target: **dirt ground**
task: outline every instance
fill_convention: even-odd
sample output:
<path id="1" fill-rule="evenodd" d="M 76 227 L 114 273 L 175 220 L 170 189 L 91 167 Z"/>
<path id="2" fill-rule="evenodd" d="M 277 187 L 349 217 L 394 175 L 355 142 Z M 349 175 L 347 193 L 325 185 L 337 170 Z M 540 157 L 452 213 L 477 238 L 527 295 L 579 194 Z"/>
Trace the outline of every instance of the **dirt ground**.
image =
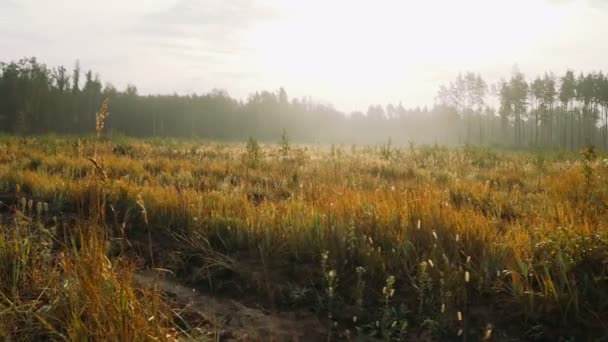
<path id="1" fill-rule="evenodd" d="M 203 294 L 192 288 L 182 285 L 174 279 L 170 273 L 148 270 L 136 274 L 134 279 L 140 286 L 149 287 L 155 287 L 166 294 L 168 298 L 191 317 L 198 317 L 201 323 L 217 331 L 221 341 L 286 341 L 313 342 L 327 340 L 327 331 L 319 320 L 313 314 L 305 312 L 272 312 L 247 306 L 234 300 L 218 298 Z"/>

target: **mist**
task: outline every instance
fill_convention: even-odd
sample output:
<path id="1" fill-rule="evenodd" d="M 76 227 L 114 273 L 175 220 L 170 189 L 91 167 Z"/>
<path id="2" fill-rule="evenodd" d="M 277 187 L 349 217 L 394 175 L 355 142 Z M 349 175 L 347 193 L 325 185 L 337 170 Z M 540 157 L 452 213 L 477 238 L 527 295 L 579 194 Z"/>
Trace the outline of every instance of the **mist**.
<path id="1" fill-rule="evenodd" d="M 225 89 L 236 99 L 245 101 L 253 91 L 286 88 L 292 98 L 313 97 L 344 112 L 366 111 L 370 104 L 403 104 L 405 108 L 433 107 L 438 86 L 454 79 L 462 72 L 480 73 L 489 84 L 510 76 L 511 67 L 517 63 L 523 73 L 531 77 L 551 71 L 561 75 L 570 69 L 587 73 L 607 69 L 608 47 L 601 43 L 608 34 L 608 9 L 604 1 L 579 0 L 451 1 L 331 1 L 286 2 L 273 0 L 255 1 L 248 0 L 226 1 L 158 0 L 124 2 L 113 0 L 97 3 L 88 1 L 60 0 L 49 6 L 38 0 L 1 0 L 0 5 L 0 59 L 6 62 L 34 56 L 51 66 L 65 65 L 70 69 L 77 58 L 84 67 L 92 69 L 121 90 L 134 83 L 142 95 L 207 93 L 215 89 Z"/>
<path id="2" fill-rule="evenodd" d="M 133 136 L 190 137 L 238 142 L 252 137 L 273 143 L 285 129 L 295 142 L 349 144 L 424 144 L 575 148 L 589 142 L 606 147 L 606 89 L 603 71 L 608 67 L 608 46 L 599 43 L 608 33 L 608 7 L 601 1 L 516 0 L 508 3 L 475 0 L 414 2 L 332 2 L 310 1 L 305 3 L 241 0 L 228 3 L 219 1 L 163 0 L 124 4 L 115 1 L 99 4 L 63 0 L 48 8 L 35 0 L 0 2 L 0 62 L 0 131 L 39 134 L 49 132 L 80 134 L 88 132 L 102 99 L 109 98 L 112 115 L 107 123 L 111 132 Z"/>

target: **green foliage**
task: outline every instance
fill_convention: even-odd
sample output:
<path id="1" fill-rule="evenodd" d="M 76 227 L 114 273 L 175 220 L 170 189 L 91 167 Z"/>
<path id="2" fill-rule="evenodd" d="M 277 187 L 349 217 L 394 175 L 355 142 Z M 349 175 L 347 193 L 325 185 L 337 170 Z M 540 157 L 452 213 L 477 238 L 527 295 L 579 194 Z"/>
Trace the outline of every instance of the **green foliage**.
<path id="1" fill-rule="evenodd" d="M 393 152 L 391 148 L 392 146 L 392 140 L 393 139 L 389 138 L 387 144 L 380 147 L 380 153 L 383 159 L 388 161 L 389 160 L 391 159 L 391 156 Z"/>
<path id="2" fill-rule="evenodd" d="M 279 143 L 281 154 L 283 158 L 287 158 L 289 154 L 291 148 L 289 139 L 287 133 L 285 129 L 283 129 L 280 142 Z"/>
<path id="3" fill-rule="evenodd" d="M 258 143 L 254 137 L 250 137 L 248 141 L 246 146 L 246 150 L 245 159 L 248 165 L 254 167 L 258 165 L 263 157 L 263 152 L 261 147 Z"/>

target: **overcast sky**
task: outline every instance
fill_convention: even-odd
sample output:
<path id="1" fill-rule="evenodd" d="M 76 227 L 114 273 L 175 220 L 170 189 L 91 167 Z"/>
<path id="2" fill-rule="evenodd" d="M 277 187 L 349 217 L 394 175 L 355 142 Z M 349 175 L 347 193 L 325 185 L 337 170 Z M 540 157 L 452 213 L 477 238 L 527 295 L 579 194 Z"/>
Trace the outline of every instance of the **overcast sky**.
<path id="1" fill-rule="evenodd" d="M 490 83 L 509 75 L 514 63 L 529 77 L 547 71 L 561 73 L 568 68 L 583 71 L 608 70 L 608 0 L 397 0 L 393 1 L 319 0 L 294 1 L 282 0 L 109 0 L 99 1 L 77 0 L 0 0 L 0 61 L 14 60 L 27 56 L 35 56 L 51 66 L 65 65 L 71 68 L 77 58 L 84 69 L 91 69 L 100 74 L 102 80 L 122 88 L 128 83 L 136 84 L 141 93 L 203 93 L 215 88 L 226 89 L 233 97 L 244 98 L 254 90 L 286 88 L 290 97 L 310 95 L 314 98 L 332 103 L 340 110 L 366 109 L 369 104 L 403 103 L 407 107 L 432 105 L 437 87 L 467 70 L 481 73 Z"/>

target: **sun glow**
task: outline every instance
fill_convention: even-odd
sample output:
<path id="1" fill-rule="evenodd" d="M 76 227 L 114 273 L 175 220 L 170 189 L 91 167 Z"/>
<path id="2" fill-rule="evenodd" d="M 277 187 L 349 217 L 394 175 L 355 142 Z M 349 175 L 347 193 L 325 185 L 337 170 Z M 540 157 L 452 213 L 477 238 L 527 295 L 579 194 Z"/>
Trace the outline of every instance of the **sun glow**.
<path id="1" fill-rule="evenodd" d="M 300 92 L 346 94 L 351 98 L 361 97 L 361 104 L 368 103 L 377 95 L 369 91 L 370 87 L 396 98 L 409 99 L 413 102 L 428 102 L 428 97 L 420 101 L 419 96 L 425 96 L 417 88 L 424 83 L 437 83 L 461 71 L 471 69 L 478 71 L 498 65 L 504 65 L 508 74 L 510 65 L 526 58 L 529 52 L 550 39 L 549 33 L 555 34 L 567 8 L 559 8 L 543 1 L 516 0 L 505 2 L 478 0 L 452 1 L 378 1 L 374 2 L 313 0 L 304 2 L 275 2 L 281 14 L 277 20 L 257 28 L 249 37 L 249 42 L 256 52 L 258 66 L 265 70 L 273 70 L 274 76 L 285 81 L 285 85 Z M 341 102 L 346 99 L 332 98 Z"/>
<path id="2" fill-rule="evenodd" d="M 141 93 L 201 93 L 220 87 L 241 100 L 258 90 L 285 87 L 290 97 L 311 96 L 345 111 L 364 110 L 371 104 L 402 103 L 409 107 L 432 105 L 439 85 L 454 79 L 461 72 L 472 71 L 481 74 L 489 84 L 509 75 L 514 63 L 531 78 L 550 70 L 558 75 L 569 68 L 585 72 L 608 69 L 608 46 L 602 43 L 608 34 L 608 7 L 605 0 L 340 0 L 237 0 L 158 0 L 125 2 L 120 0 L 109 0 L 99 3 L 59 0 L 52 6 L 41 6 L 38 0 L 0 0 L 0 50 L 5 58 L 12 59 L 35 55 L 53 64 L 70 64 L 74 56 L 67 52 L 75 46 L 79 47 L 78 58 L 84 66 L 95 69 L 121 90 L 129 83 L 136 84 Z M 104 46 L 105 54 L 94 53 L 98 46 Z"/>

